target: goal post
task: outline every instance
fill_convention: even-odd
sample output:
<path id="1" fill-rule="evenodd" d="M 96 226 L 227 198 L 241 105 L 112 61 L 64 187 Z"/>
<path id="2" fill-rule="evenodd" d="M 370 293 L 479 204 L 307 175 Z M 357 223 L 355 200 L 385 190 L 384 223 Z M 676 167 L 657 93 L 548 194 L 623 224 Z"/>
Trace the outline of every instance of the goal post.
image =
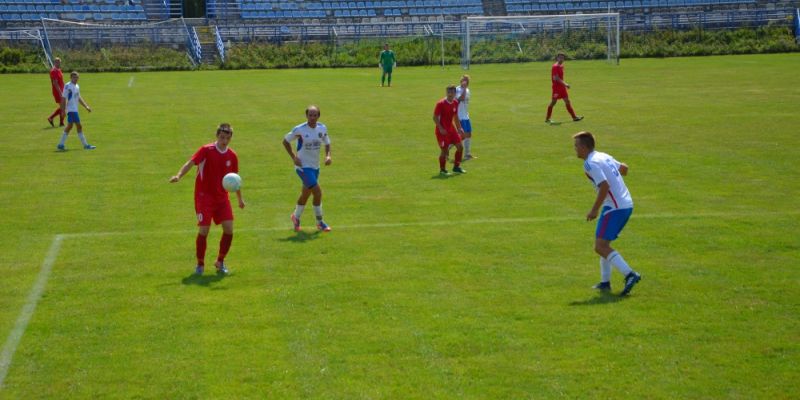
<path id="1" fill-rule="evenodd" d="M 610 62 L 618 64 L 620 52 L 620 13 L 598 13 L 593 14 L 542 15 L 520 16 L 492 16 L 468 17 L 463 20 L 462 39 L 462 67 L 468 69 L 472 63 L 523 61 L 531 61 L 551 59 L 558 50 L 570 53 L 570 57 L 581 59 L 594 59 L 605 58 Z M 481 51 L 489 47 L 493 51 Z"/>

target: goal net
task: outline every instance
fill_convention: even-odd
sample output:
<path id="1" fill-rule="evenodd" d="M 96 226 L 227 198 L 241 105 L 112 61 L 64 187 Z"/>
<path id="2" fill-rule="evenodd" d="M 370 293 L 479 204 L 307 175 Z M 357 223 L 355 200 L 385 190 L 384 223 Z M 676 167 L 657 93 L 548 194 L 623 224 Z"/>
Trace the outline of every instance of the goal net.
<path id="1" fill-rule="evenodd" d="M 45 45 L 51 56 L 64 58 L 70 70 L 97 71 L 151 70 L 155 65 L 180 69 L 193 67 L 193 62 L 188 52 L 193 48 L 190 38 L 190 31 L 180 19 L 151 23 L 112 23 L 106 24 L 69 21 L 52 19 L 42 19 L 42 33 Z"/>
<path id="2" fill-rule="evenodd" d="M 473 63 L 538 61 L 552 59 L 560 51 L 566 52 L 572 59 L 606 59 L 610 62 L 619 64 L 620 18 L 618 13 L 486 17 L 469 17 L 464 20 L 461 64 L 466 70 Z"/>

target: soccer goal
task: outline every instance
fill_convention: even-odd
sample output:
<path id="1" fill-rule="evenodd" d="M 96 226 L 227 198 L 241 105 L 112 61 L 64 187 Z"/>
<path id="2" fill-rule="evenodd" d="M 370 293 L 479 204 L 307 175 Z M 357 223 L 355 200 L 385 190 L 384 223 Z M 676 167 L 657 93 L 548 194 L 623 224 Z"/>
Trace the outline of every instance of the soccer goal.
<path id="1" fill-rule="evenodd" d="M 598 13 L 592 14 L 548 15 L 526 16 L 468 17 L 463 21 L 462 50 L 462 67 L 467 70 L 472 63 L 527 61 L 552 59 L 558 51 L 567 52 L 570 58 L 585 59 L 596 59 L 605 58 L 610 62 L 618 64 L 620 51 L 620 17 L 618 13 Z"/>
<path id="2" fill-rule="evenodd" d="M 191 68 L 197 60 L 196 53 L 197 45 L 191 29 L 187 28 L 181 19 L 177 19 L 153 23 L 136 24 L 111 23 L 107 24 L 59 20 L 46 18 L 41 20 L 44 45 L 52 57 L 69 57 L 69 69 L 93 69 L 122 71 L 127 70 L 146 70 L 167 63 L 178 68 Z"/>

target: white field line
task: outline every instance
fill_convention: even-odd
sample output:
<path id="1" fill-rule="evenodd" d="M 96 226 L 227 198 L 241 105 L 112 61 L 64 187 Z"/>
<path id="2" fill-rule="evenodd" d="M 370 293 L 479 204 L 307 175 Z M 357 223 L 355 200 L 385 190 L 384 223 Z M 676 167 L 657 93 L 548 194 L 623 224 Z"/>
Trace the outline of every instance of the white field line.
<path id="1" fill-rule="evenodd" d="M 584 215 L 572 215 L 568 216 L 540 217 L 505 218 L 486 218 L 467 220 L 456 220 L 394 222 L 363 224 L 350 224 L 334 225 L 335 230 L 395 228 L 419 226 L 450 226 L 456 224 L 462 225 L 536 223 L 551 222 L 583 222 Z M 799 211 L 775 212 L 766 211 L 760 212 L 723 212 L 691 213 L 687 214 L 681 213 L 633 214 L 631 219 L 703 219 L 707 218 L 730 219 L 753 217 L 759 217 L 800 215 Z M 172 235 L 194 233 L 197 229 L 187 229 L 183 230 L 161 231 L 120 231 L 73 233 L 60 234 L 65 238 L 82 238 L 135 235 Z M 290 231 L 291 227 L 288 217 L 286 226 L 276 227 L 236 228 L 235 232 L 257 232 Z M 314 225 L 306 225 L 311 229 Z"/>
<path id="2" fill-rule="evenodd" d="M 13 356 L 40 299 L 62 244 L 63 240 L 71 238 L 83 238 L 136 235 L 171 234 L 183 234 L 196 232 L 194 230 L 174 231 L 140 231 L 96 232 L 61 234 L 56 235 L 47 254 L 35 283 L 31 290 L 19 316 L 0 354 L 0 390 L 2 390 L 4 381 L 11 363 Z M 569 216 L 512 218 L 490 218 L 467 220 L 448 220 L 365 224 L 337 225 L 335 230 L 359 229 L 372 228 L 376 229 L 383 228 L 422 226 L 445 226 L 455 224 L 503 224 L 581 221 L 582 217 L 578 214 Z M 634 214 L 632 218 L 641 219 L 692 219 L 715 218 L 724 219 L 767 216 L 781 216 L 800 215 L 800 211 L 788 212 L 765 212 L 728 212 L 684 214 L 678 213 L 643 214 Z M 237 231 L 253 232 L 290 231 L 288 222 L 286 226 L 242 229 Z"/>
<path id="3" fill-rule="evenodd" d="M 128 87 L 131 88 L 133 86 L 135 77 L 133 76 L 131 76 L 128 83 Z"/>
<path id="4" fill-rule="evenodd" d="M 17 348 L 40 299 L 61 247 L 64 237 L 63 235 L 56 235 L 43 262 L 37 278 L 20 313 L 12 330 L 4 345 L 0 354 L 0 391 L 3 387 L 4 381 L 10 367 L 12 359 Z"/>

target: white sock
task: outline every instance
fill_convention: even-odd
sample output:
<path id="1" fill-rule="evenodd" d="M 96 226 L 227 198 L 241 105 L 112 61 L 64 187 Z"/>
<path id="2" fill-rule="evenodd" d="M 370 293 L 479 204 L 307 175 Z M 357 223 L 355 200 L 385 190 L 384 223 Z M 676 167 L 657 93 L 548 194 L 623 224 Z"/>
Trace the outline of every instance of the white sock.
<path id="1" fill-rule="evenodd" d="M 610 262 L 605 258 L 601 256 L 600 260 L 601 282 L 610 282 L 612 270 L 612 266 Z"/>
<path id="2" fill-rule="evenodd" d="M 607 258 L 610 264 L 614 266 L 619 272 L 623 274 L 623 276 L 627 276 L 632 270 L 620 254 L 616 251 L 612 251 Z"/>
<path id="3" fill-rule="evenodd" d="M 60 147 L 61 146 L 64 146 L 65 142 L 67 138 L 68 134 L 65 130 L 62 134 L 61 138 L 59 142 Z"/>
<path id="4" fill-rule="evenodd" d="M 322 219 L 322 214 L 323 216 L 321 205 L 317 206 L 313 206 L 316 218 L 316 219 L 321 221 Z"/>
<path id="5" fill-rule="evenodd" d="M 303 212 L 305 205 L 296 205 L 296 210 L 295 208 L 294 214 L 297 219 L 301 219 L 300 218 Z"/>
<path id="6" fill-rule="evenodd" d="M 82 132 L 78 132 L 77 134 L 80 140 L 84 147 L 87 146 L 88 146 L 88 144 L 84 135 Z"/>
<path id="7" fill-rule="evenodd" d="M 463 144 L 466 156 L 471 154 L 471 138 L 467 138 L 463 140 Z"/>

